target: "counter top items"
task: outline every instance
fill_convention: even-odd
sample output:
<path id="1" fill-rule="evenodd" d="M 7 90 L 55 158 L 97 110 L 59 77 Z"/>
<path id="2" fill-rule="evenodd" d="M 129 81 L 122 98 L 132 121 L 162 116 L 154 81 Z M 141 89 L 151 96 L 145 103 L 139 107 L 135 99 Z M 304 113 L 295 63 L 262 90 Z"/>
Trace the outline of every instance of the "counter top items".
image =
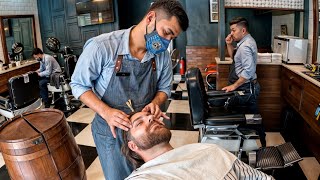
<path id="1" fill-rule="evenodd" d="M 272 55 L 269 53 L 257 53 L 257 62 L 271 63 L 272 61 Z"/>
<path id="2" fill-rule="evenodd" d="M 270 65 L 281 65 L 282 63 L 281 58 L 282 60 L 282 55 L 278 53 L 267 53 L 271 55 L 271 60 L 267 60 L 269 61 L 267 63 L 265 59 L 262 60 L 264 61 L 260 61 L 258 60 L 257 64 Z M 219 57 L 215 57 L 216 63 L 216 64 L 220 64 L 231 65 L 233 60 L 229 57 L 227 57 L 226 56 L 225 61 L 221 61 Z M 265 53 L 260 53 L 263 54 Z"/>
<path id="3" fill-rule="evenodd" d="M 289 64 L 302 64 L 306 63 L 307 57 L 307 55 L 308 39 L 303 39 L 298 37 L 290 36 L 275 36 L 274 39 L 273 48 L 273 52 L 282 54 L 282 61 Z"/>
<path id="4" fill-rule="evenodd" d="M 24 67 L 34 64 L 39 63 L 38 61 L 34 60 L 22 60 L 24 61 L 19 61 L 19 63 L 17 63 L 21 65 L 18 65 L 16 63 L 18 62 L 14 63 L 16 64 L 16 65 L 14 68 L 12 64 L 11 67 L 9 63 L 8 67 L 6 66 L 2 66 L 4 67 L 0 68 L 0 75 L 14 70 Z"/>

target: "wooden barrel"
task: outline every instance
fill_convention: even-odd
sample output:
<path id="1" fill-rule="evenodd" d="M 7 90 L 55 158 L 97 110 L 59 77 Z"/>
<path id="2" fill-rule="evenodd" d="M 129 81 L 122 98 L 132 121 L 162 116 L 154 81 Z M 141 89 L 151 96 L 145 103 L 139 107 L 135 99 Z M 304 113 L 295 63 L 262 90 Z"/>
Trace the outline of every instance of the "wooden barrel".
<path id="1" fill-rule="evenodd" d="M 3 125 L 0 132 L 0 148 L 11 179 L 66 179 L 64 180 L 86 179 L 85 168 L 79 147 L 76 143 L 70 128 L 62 112 L 58 110 L 50 109 L 46 109 L 42 110 L 37 110 L 33 112 L 23 114 L 22 117 L 17 117 Z"/>

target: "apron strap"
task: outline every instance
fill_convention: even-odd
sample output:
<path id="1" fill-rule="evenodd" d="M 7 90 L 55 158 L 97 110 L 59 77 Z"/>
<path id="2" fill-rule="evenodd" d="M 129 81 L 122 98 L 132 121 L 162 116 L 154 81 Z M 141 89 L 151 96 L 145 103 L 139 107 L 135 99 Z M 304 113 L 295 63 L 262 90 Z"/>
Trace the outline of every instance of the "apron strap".
<path id="1" fill-rule="evenodd" d="M 123 55 L 118 55 L 117 60 L 115 66 L 115 72 L 118 73 L 120 71 L 122 63 L 123 57 Z"/>
<path id="2" fill-rule="evenodd" d="M 155 71 L 156 71 L 156 63 L 155 58 L 152 58 L 151 62 L 152 60 L 152 70 Z"/>
<path id="3" fill-rule="evenodd" d="M 118 55 L 115 66 L 115 69 L 114 69 L 117 74 L 121 69 L 122 62 L 123 58 L 123 55 Z M 153 58 L 151 59 L 152 65 L 152 70 L 155 71 L 156 71 L 156 63 L 155 58 Z"/>

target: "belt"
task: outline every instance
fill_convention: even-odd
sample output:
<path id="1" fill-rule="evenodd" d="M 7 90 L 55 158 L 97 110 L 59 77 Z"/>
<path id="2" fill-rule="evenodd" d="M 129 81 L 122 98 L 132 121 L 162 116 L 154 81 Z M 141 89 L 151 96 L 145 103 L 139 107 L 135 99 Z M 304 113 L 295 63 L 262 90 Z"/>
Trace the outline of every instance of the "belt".
<path id="1" fill-rule="evenodd" d="M 251 81 L 254 85 L 255 84 L 257 83 L 257 79 L 255 79 Z"/>

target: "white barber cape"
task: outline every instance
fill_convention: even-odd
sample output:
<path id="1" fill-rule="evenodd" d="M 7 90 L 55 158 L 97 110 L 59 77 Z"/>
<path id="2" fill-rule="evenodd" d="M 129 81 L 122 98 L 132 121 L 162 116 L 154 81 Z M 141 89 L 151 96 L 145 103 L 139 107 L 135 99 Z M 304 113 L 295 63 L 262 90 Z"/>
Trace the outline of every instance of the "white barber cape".
<path id="1" fill-rule="evenodd" d="M 180 147 L 167 152 L 147 162 L 133 172 L 126 180 L 143 179 L 161 180 L 168 179 L 194 179 L 201 180 L 208 179 L 212 180 L 235 179 L 259 179 L 268 180 L 274 178 L 252 168 L 246 164 L 238 160 L 234 155 L 214 144 L 196 143 L 198 144 L 191 144 Z"/>

